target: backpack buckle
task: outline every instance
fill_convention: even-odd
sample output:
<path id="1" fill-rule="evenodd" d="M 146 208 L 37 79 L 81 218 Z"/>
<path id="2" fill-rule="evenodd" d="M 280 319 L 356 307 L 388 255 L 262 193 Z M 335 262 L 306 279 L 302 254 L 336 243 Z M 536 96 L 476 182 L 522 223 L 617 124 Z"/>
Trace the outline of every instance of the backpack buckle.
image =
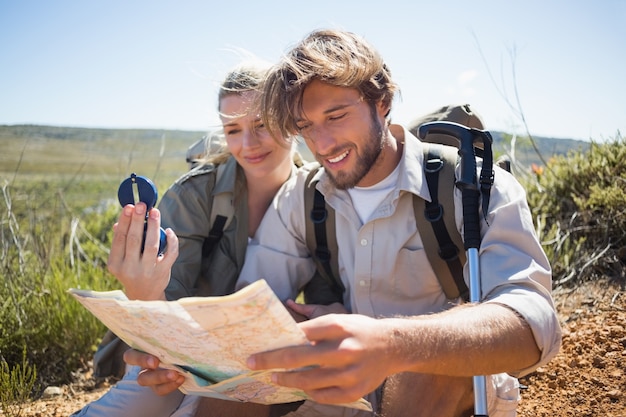
<path id="1" fill-rule="evenodd" d="M 458 250 L 457 246 L 452 243 L 441 246 L 439 249 L 439 253 L 438 251 L 440 257 L 447 262 L 450 261 L 454 260 L 458 258 L 459 248 Z"/>
<path id="2" fill-rule="evenodd" d="M 321 261 L 323 262 L 327 262 L 331 259 L 331 254 L 329 249 L 325 247 L 317 247 L 315 251 L 316 258 Z"/>
<path id="3" fill-rule="evenodd" d="M 443 168 L 444 164 L 444 161 L 440 158 L 431 158 L 426 161 L 426 162 L 424 166 L 424 171 L 427 173 L 435 173 L 439 171 Z"/>
<path id="4" fill-rule="evenodd" d="M 495 173 L 492 169 L 490 172 L 482 172 L 481 170 L 480 179 L 480 184 L 484 187 L 490 188 L 492 184 L 493 185 L 495 177 Z"/>
<path id="5" fill-rule="evenodd" d="M 314 224 L 319 224 L 325 222 L 327 218 L 327 210 L 324 208 L 313 208 L 310 213 L 310 217 L 311 219 Z"/>
<path id="6" fill-rule="evenodd" d="M 433 223 L 438 221 L 443 217 L 444 209 L 443 211 L 443 206 L 440 204 L 433 205 L 428 203 L 424 211 L 424 215 L 427 220 L 431 223 Z"/>

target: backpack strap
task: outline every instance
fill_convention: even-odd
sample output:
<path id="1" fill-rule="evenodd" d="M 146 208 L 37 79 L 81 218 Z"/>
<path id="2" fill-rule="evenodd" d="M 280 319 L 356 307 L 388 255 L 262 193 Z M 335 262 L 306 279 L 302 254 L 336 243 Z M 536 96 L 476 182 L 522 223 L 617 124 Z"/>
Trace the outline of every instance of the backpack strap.
<path id="1" fill-rule="evenodd" d="M 495 174 L 493 168 L 493 161 L 492 144 L 493 140 L 490 133 L 487 131 L 482 131 L 480 135 L 483 143 L 484 151 L 482 157 L 483 161 L 479 179 L 480 187 L 480 191 L 482 198 L 482 210 L 485 221 L 487 221 L 487 217 L 489 205 L 491 189 L 494 183 Z M 510 163 L 507 168 L 510 172 Z"/>
<path id="2" fill-rule="evenodd" d="M 223 235 L 223 231 L 227 228 L 231 221 L 234 214 L 232 203 L 232 193 L 228 192 L 224 192 L 214 195 L 211 208 L 210 220 L 211 227 L 209 234 L 204 241 L 202 251 L 203 257 L 207 257 L 212 251 Z M 215 178 L 215 184 L 217 184 L 222 176 L 226 168 L 227 163 L 221 163 L 217 168 Z"/>
<path id="3" fill-rule="evenodd" d="M 414 194 L 413 199 L 416 225 L 422 239 L 425 252 L 445 294 L 448 299 L 455 299 L 460 297 L 466 300 L 469 295 L 469 290 L 463 278 L 463 267 L 466 259 L 462 237 L 456 228 L 454 203 L 455 169 L 458 156 L 458 150 L 452 147 L 435 144 L 423 143 L 424 149 L 424 171 L 431 198 L 430 203 Z"/>
<path id="4" fill-rule="evenodd" d="M 317 180 L 312 179 L 321 167 L 318 165 L 310 170 L 306 180 L 304 194 L 305 209 L 306 241 L 307 246 L 319 273 L 339 294 L 343 293 L 345 289 L 340 279 L 338 264 L 338 248 L 336 236 L 335 221 L 335 213 L 333 209 L 328 206 L 322 193 L 316 189 Z"/>

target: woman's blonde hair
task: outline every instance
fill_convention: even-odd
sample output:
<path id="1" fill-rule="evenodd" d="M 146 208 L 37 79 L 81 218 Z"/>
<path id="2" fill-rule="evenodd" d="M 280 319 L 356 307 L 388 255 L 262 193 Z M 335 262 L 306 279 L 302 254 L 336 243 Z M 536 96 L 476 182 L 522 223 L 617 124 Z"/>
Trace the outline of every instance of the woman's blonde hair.
<path id="1" fill-rule="evenodd" d="M 377 51 L 361 37 L 351 32 L 324 29 L 312 32 L 286 54 L 279 63 L 270 70 L 266 79 L 261 100 L 261 106 L 263 121 L 270 133 L 274 136 L 288 137 L 298 133 L 296 122 L 301 116 L 302 108 L 302 95 L 305 88 L 312 80 L 316 79 L 337 86 L 357 89 L 362 98 L 373 105 L 381 101 L 390 108 L 395 93 L 399 88 L 392 80 L 390 71 Z"/>

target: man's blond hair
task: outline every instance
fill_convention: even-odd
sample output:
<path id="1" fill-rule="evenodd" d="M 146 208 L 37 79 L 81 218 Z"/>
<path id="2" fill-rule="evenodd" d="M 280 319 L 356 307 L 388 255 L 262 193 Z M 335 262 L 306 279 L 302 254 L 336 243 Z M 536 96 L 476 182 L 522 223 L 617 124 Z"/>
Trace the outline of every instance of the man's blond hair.
<path id="1" fill-rule="evenodd" d="M 391 78 L 391 73 L 378 52 L 363 38 L 353 33 L 336 30 L 318 30 L 311 33 L 284 55 L 280 62 L 270 70 L 264 84 L 264 91 L 261 104 L 263 120 L 271 135 L 286 138 L 299 133 L 296 124 L 302 113 L 302 95 L 305 88 L 312 80 L 317 79 L 329 84 L 358 90 L 362 98 L 373 105 L 381 101 L 390 108 L 394 95 L 398 88 Z"/>

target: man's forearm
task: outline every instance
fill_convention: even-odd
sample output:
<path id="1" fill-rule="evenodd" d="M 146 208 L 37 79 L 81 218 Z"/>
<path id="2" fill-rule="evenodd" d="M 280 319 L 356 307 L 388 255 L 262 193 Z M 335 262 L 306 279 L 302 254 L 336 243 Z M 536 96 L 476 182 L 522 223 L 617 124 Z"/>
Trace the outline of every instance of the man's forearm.
<path id="1" fill-rule="evenodd" d="M 498 304 L 482 304 L 478 305 L 463 305 L 442 313 L 408 319 L 402 318 L 387 319 L 396 372 L 406 371 L 457 376 L 468 376 L 512 372 L 531 366 L 539 361 L 541 353 L 537 346 L 530 328 L 527 324 L 517 313 L 506 307 Z"/>

